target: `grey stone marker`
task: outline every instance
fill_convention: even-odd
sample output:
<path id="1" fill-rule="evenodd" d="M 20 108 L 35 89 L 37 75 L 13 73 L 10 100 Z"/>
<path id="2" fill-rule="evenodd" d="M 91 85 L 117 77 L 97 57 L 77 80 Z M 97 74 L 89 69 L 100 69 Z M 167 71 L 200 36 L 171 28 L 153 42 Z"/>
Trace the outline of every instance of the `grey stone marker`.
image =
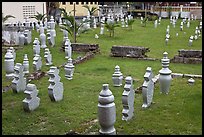
<path id="1" fill-rule="evenodd" d="M 65 68 L 65 77 L 69 80 L 74 79 L 72 78 L 73 76 L 75 66 L 73 65 L 72 60 L 70 57 L 68 60 L 68 63 L 66 64 L 64 70 Z"/>
<path id="2" fill-rule="evenodd" d="M 125 78 L 124 93 L 123 91 L 122 98 L 122 102 L 123 108 L 122 113 L 123 117 L 122 115 L 122 120 L 128 121 L 128 120 L 132 119 L 132 118 L 134 115 L 134 103 L 135 93 L 133 89 L 133 79 L 129 76 Z"/>
<path id="3" fill-rule="evenodd" d="M 14 48 L 12 47 L 8 48 L 10 49 L 12 54 L 13 54 L 13 58 L 15 62 L 16 57 L 16 53 Z"/>
<path id="4" fill-rule="evenodd" d="M 47 49 L 46 47 L 45 52 L 44 54 L 46 55 L 44 55 L 46 63 L 46 65 L 52 65 L 52 56 L 48 48 Z"/>
<path id="5" fill-rule="evenodd" d="M 29 112 L 33 111 L 37 108 L 38 108 L 40 103 L 40 99 L 41 98 L 37 97 L 39 91 L 37 89 L 35 84 L 27 84 L 26 89 L 24 92 L 24 93 L 26 96 L 26 98 L 22 101 L 23 105 L 23 107 L 24 111 Z"/>
<path id="6" fill-rule="evenodd" d="M 116 120 L 116 109 L 114 101 L 114 97 L 112 93 L 109 89 L 109 85 L 107 84 L 103 84 L 103 87 L 100 93 L 99 92 L 98 103 L 98 120 L 101 128 L 100 128 L 99 132 L 100 134 L 109 135 L 116 135 L 116 131 L 114 127 L 114 124 Z"/>
<path id="7" fill-rule="evenodd" d="M 51 16 L 50 23 L 50 34 L 52 46 L 51 44 L 52 48 L 55 44 L 56 31 L 55 30 L 55 24 L 53 16 Z"/>
<path id="8" fill-rule="evenodd" d="M 43 47 L 43 49 L 47 47 L 46 44 L 46 35 L 44 34 L 44 30 L 40 35 L 41 47 L 42 49 Z"/>
<path id="9" fill-rule="evenodd" d="M 4 63 L 6 74 L 6 78 L 8 79 L 12 79 L 14 76 L 13 77 L 14 73 L 14 63 L 13 54 L 12 54 L 10 49 L 7 49 L 7 54 L 6 52 L 4 59 L 5 57 L 4 62 Z"/>
<path id="10" fill-rule="evenodd" d="M 25 36 L 23 32 L 20 32 L 19 41 L 19 45 L 22 46 L 25 44 Z"/>
<path id="11" fill-rule="evenodd" d="M 67 38 L 66 37 L 65 44 L 65 58 L 71 58 L 72 54 L 72 49 L 70 40 Z"/>
<path id="12" fill-rule="evenodd" d="M 161 58 L 162 66 L 163 67 L 159 72 L 160 76 L 159 74 L 160 91 L 162 94 L 162 92 L 168 94 L 169 92 L 170 84 L 172 79 L 171 74 L 172 71 L 168 68 L 170 61 L 167 56 L 168 54 L 169 53 L 165 52 L 163 54 L 164 56 L 162 60 Z"/>
<path id="13" fill-rule="evenodd" d="M 28 45 L 29 44 L 28 35 L 29 30 L 25 30 L 24 33 L 25 38 L 24 43 L 24 45 Z"/>
<path id="14" fill-rule="evenodd" d="M 50 76 L 49 80 L 50 84 L 48 87 L 48 94 L 52 102 L 53 101 L 59 101 L 63 99 L 63 90 L 64 92 L 63 84 L 64 83 L 60 82 L 61 77 L 59 75 L 59 69 L 56 68 L 58 67 L 52 66 L 51 65 L 49 72 L 48 70 L 48 75 Z"/>
<path id="15" fill-rule="evenodd" d="M 151 67 L 147 67 L 146 72 L 144 76 L 144 82 L 142 86 L 142 87 L 143 103 L 142 108 L 146 108 L 150 106 L 153 98 L 154 90 L 154 83 L 152 79 L 154 77 L 152 72 L 152 68 Z"/>
<path id="16" fill-rule="evenodd" d="M 188 81 L 189 86 L 190 85 L 194 85 L 195 80 L 192 78 L 191 77 Z"/>
<path id="17" fill-rule="evenodd" d="M 22 64 L 20 63 L 16 63 L 15 67 L 14 68 L 14 78 L 11 85 L 13 92 L 16 93 L 23 91 L 25 91 L 26 87 L 26 78 L 24 78 L 23 68 L 24 70 L 24 68 Z"/>
<path id="18" fill-rule="evenodd" d="M 117 64 L 115 67 L 115 71 L 113 75 L 112 76 L 113 86 L 118 87 L 120 87 L 122 85 L 123 75 L 120 71 L 120 68 Z"/>
<path id="19" fill-rule="evenodd" d="M 33 67 L 34 71 L 42 70 L 41 69 L 42 65 L 42 61 L 40 55 L 36 54 L 35 53 L 35 57 L 33 59 Z"/>
<path id="20" fill-rule="evenodd" d="M 39 38 L 35 38 L 34 42 L 33 43 L 33 51 L 34 55 L 33 53 L 34 57 L 36 54 L 40 55 L 40 43 L 38 39 Z"/>
<path id="21" fill-rule="evenodd" d="M 29 74 L 29 61 L 26 53 L 24 56 L 23 64 L 24 68 L 23 70 L 24 74 Z"/>

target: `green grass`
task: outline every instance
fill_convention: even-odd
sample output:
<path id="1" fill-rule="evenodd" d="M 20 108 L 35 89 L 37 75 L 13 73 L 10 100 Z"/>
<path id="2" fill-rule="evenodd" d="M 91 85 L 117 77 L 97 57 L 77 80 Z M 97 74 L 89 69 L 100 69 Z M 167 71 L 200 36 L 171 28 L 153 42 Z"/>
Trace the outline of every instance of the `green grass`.
<path id="1" fill-rule="evenodd" d="M 105 30 L 105 35 L 99 35 L 99 39 L 94 38 L 95 33 L 99 34 L 100 28 L 94 29 L 77 37 L 77 42 L 82 43 L 98 43 L 100 48 L 100 53 L 95 55 L 95 57 L 81 64 L 76 64 L 73 79 L 70 81 L 65 78 L 64 68 L 60 68 L 61 81 L 64 86 L 64 96 L 62 101 L 52 103 L 48 95 L 49 77 L 46 76 L 39 80 L 34 80 L 30 83 L 34 83 L 39 91 L 40 105 L 33 113 L 25 113 L 22 106 L 22 101 L 25 97 L 23 92 L 16 94 L 10 90 L 2 94 L 2 134 L 7 135 L 13 134 L 18 135 L 39 134 L 48 135 L 52 135 L 56 134 L 63 135 L 71 130 L 76 131 L 82 134 L 88 134 L 92 132 L 98 133 L 100 126 L 98 122 L 88 126 L 86 123 L 97 118 L 97 113 L 98 95 L 102 88 L 102 84 L 107 83 L 115 98 L 116 110 L 116 118 L 115 127 L 118 134 L 130 134 L 128 135 L 139 134 L 167 135 L 180 134 L 188 135 L 195 134 L 202 134 L 202 80 L 196 79 L 194 86 L 188 86 L 186 78 L 176 78 L 172 80 L 169 95 L 160 94 L 158 82 L 155 86 L 153 103 L 148 109 L 144 110 L 141 108 L 142 102 L 142 94 L 135 94 L 134 111 L 134 115 L 133 119 L 127 122 L 122 120 L 122 97 L 124 82 L 122 87 L 113 87 L 112 82 L 112 76 L 115 66 L 119 65 L 124 76 L 131 76 L 139 81 L 134 81 L 134 89 L 142 85 L 144 80 L 143 76 L 147 67 L 151 67 L 155 76 L 161 68 L 161 60 L 164 51 L 169 52 L 168 57 L 173 59 L 173 56 L 178 54 L 178 49 L 202 49 L 202 37 L 195 41 L 192 47 L 188 47 L 188 40 L 190 35 L 194 34 L 195 28 L 199 23 L 199 21 L 191 21 L 191 26 L 189 29 L 184 25 L 185 34 L 179 30 L 180 19 L 177 24 L 175 29 L 170 24 L 170 32 L 171 38 L 168 46 L 163 45 L 167 26 L 170 21 L 163 19 L 155 30 L 153 22 L 148 22 L 145 28 L 141 26 L 140 20 L 136 20 L 133 24 L 133 31 L 123 28 L 116 28 L 115 33 L 115 37 L 109 37 L 109 33 Z M 142 46 L 150 48 L 150 52 L 147 53 L 148 57 L 160 59 L 156 61 L 151 61 L 139 60 L 131 58 L 122 58 L 110 57 L 110 50 L 113 45 L 121 45 Z M 66 62 L 65 53 L 60 51 L 63 35 L 58 26 L 56 26 L 57 33 L 56 44 L 53 48 L 49 47 L 51 53 L 53 57 L 53 66 L 59 66 Z M 202 64 L 190 64 L 170 63 L 169 67 L 173 73 L 194 74 L 202 75 Z M 33 72 L 32 62 L 33 56 L 32 43 L 20 50 L 16 50 L 16 62 L 22 63 L 24 54 L 28 54 L 30 68 L 30 72 Z M 2 87 L 9 85 L 11 81 L 5 79 L 4 58 L 5 53 L 2 53 Z M 45 65 L 44 53 L 42 49 L 41 54 L 43 64 L 42 71 L 48 71 L 49 67 Z M 73 60 L 78 56 L 83 56 L 85 53 L 77 53 L 73 52 Z M 34 30 L 32 39 L 39 36 Z M 176 32 L 180 35 L 176 38 Z M 74 40 L 69 36 L 72 42 Z"/>

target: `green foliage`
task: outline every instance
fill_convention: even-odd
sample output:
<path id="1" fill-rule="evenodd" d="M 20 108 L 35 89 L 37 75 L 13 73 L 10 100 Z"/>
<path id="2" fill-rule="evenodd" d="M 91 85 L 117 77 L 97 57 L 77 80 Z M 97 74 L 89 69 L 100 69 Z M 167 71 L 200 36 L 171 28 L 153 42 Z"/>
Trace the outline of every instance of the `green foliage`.
<path id="1" fill-rule="evenodd" d="M 37 15 L 35 15 L 29 18 L 35 18 L 39 23 L 40 21 L 44 22 L 45 18 L 47 18 L 46 14 L 42 14 L 38 12 L 37 11 Z"/>
<path id="2" fill-rule="evenodd" d="M 16 18 L 14 16 L 10 15 L 3 16 L 3 12 L 2 15 L 2 22 L 4 23 L 10 18 Z"/>
<path id="3" fill-rule="evenodd" d="M 93 7 L 89 8 L 91 7 L 87 5 L 83 5 L 85 6 L 81 6 L 87 9 L 89 13 L 90 16 L 94 16 L 93 15 L 97 10 L 100 10 L 96 8 L 98 7 Z"/>
<path id="4" fill-rule="evenodd" d="M 130 27 L 132 31 L 133 22 L 134 24 L 135 20 L 133 19 L 128 19 L 127 21 L 128 27 Z"/>
<path id="5" fill-rule="evenodd" d="M 120 25 L 115 23 L 116 22 L 112 22 L 108 23 L 106 21 L 105 26 L 108 30 L 110 35 L 110 37 L 114 37 L 115 29 L 116 27 L 120 27 Z"/>

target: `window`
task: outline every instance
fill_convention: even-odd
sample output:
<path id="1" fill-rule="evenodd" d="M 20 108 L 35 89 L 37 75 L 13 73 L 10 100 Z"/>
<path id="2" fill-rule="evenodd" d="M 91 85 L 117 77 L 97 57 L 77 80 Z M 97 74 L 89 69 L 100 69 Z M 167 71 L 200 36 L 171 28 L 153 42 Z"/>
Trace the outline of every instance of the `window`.
<path id="1" fill-rule="evenodd" d="M 23 18 L 30 17 L 35 15 L 35 6 L 22 6 L 23 8 Z"/>
<path id="2" fill-rule="evenodd" d="M 73 5 L 73 2 L 70 2 L 70 5 Z"/>
<path id="3" fill-rule="evenodd" d="M 62 5 L 66 5 L 66 2 L 62 2 Z"/>

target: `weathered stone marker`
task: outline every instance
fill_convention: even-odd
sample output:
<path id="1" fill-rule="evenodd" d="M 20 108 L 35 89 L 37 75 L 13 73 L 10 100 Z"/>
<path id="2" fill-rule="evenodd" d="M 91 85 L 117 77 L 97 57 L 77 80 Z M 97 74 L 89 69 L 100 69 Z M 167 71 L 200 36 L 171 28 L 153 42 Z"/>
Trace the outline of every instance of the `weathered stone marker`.
<path id="1" fill-rule="evenodd" d="M 40 102 L 40 98 L 38 96 L 37 98 L 38 92 L 38 91 L 36 87 L 36 85 L 32 84 L 27 84 L 26 91 L 25 89 L 24 93 L 26 96 L 26 98 L 21 102 L 23 103 L 23 107 L 24 111 L 29 112 L 33 111 L 34 110 L 38 107 L 39 107 Z"/>
<path id="2" fill-rule="evenodd" d="M 45 53 L 44 57 L 46 62 L 46 65 L 52 65 L 52 56 L 48 48 L 46 48 L 45 51 L 44 55 Z"/>
<path id="3" fill-rule="evenodd" d="M 49 72 L 48 70 L 48 75 L 50 76 L 49 80 L 50 84 L 48 87 L 48 93 L 51 100 L 52 101 L 59 101 L 63 99 L 63 90 L 64 92 L 63 84 L 64 83 L 60 82 L 61 77 L 59 75 L 59 69 L 56 68 L 58 67 L 52 66 L 51 65 Z"/>
<path id="4" fill-rule="evenodd" d="M 99 131 L 100 134 L 109 135 L 115 135 L 116 133 L 116 131 L 114 127 L 114 124 L 116 120 L 116 109 L 114 101 L 114 97 L 112 93 L 109 89 L 109 85 L 107 84 L 103 84 L 103 87 L 100 93 L 99 92 L 98 103 L 98 117 L 99 123 L 101 127 L 101 129 Z"/>
<path id="5" fill-rule="evenodd" d="M 146 72 L 144 76 L 144 82 L 142 86 L 142 87 L 143 103 L 142 108 L 146 108 L 150 106 L 153 98 L 154 90 L 154 83 L 152 79 L 154 77 L 152 71 L 151 67 L 147 67 Z"/>
<path id="6" fill-rule="evenodd" d="M 117 87 L 118 87 L 122 85 L 123 75 L 120 71 L 120 68 L 117 64 L 115 67 L 115 71 L 113 75 L 112 74 L 113 85 Z"/>
<path id="7" fill-rule="evenodd" d="M 23 91 L 25 91 L 26 87 L 26 78 L 24 78 L 23 68 L 24 70 L 24 68 L 22 64 L 20 63 L 16 63 L 15 67 L 14 68 L 14 78 L 11 85 L 13 92 L 16 93 Z"/>
<path id="8" fill-rule="evenodd" d="M 172 79 L 171 74 L 172 71 L 168 68 L 170 61 L 167 56 L 168 54 L 169 53 L 165 52 L 163 54 L 164 56 L 162 60 L 161 58 L 162 66 L 163 68 L 159 71 L 160 75 L 159 76 L 160 90 L 161 94 L 162 92 L 168 94 L 169 92 L 170 84 Z"/>
<path id="9" fill-rule="evenodd" d="M 122 115 L 122 120 L 126 120 L 127 121 L 131 119 L 132 119 L 132 118 L 134 114 L 134 103 L 135 93 L 133 89 L 133 79 L 129 76 L 125 78 L 124 93 L 123 91 L 122 98 L 122 102 L 123 108 L 122 113 L 123 117 Z"/>
<path id="10" fill-rule="evenodd" d="M 38 39 L 39 38 L 35 38 L 34 42 L 33 43 L 33 54 L 35 57 L 35 53 L 36 54 L 40 55 L 40 43 Z"/>
<path id="11" fill-rule="evenodd" d="M 35 57 L 33 59 L 33 67 L 34 71 L 42 70 L 41 69 L 42 65 L 42 61 L 40 55 L 36 54 L 35 53 Z"/>
<path id="12" fill-rule="evenodd" d="M 75 66 L 73 65 L 72 60 L 70 57 L 68 60 L 68 63 L 66 64 L 64 70 L 65 68 L 65 77 L 69 80 L 71 80 L 73 76 Z"/>
<path id="13" fill-rule="evenodd" d="M 25 73 L 23 74 L 29 74 L 29 61 L 26 53 L 24 56 L 23 64 L 24 68 L 23 72 Z"/>
<path id="14" fill-rule="evenodd" d="M 70 41 L 68 38 L 66 38 L 65 43 L 65 58 L 71 58 L 72 53 L 72 49 Z"/>
<path id="15" fill-rule="evenodd" d="M 6 52 L 4 59 L 5 57 L 4 62 L 4 63 L 6 74 L 6 78 L 8 79 L 12 79 L 13 78 L 14 68 L 14 64 L 13 53 L 12 55 L 11 50 L 7 49 L 7 54 Z"/>

